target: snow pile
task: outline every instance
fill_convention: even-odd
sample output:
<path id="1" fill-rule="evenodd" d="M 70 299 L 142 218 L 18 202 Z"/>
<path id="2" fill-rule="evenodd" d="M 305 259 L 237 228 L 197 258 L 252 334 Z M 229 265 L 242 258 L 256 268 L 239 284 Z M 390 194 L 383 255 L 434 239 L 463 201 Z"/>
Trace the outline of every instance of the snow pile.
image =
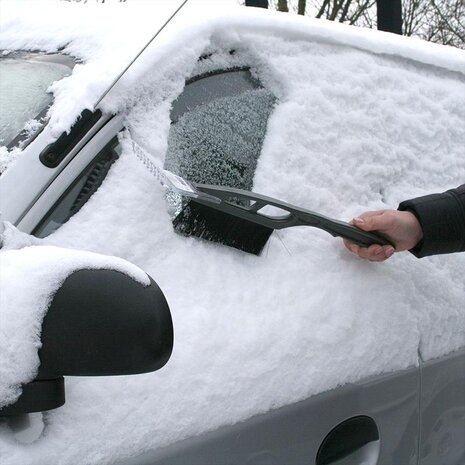
<path id="1" fill-rule="evenodd" d="M 121 136 L 122 154 L 101 186 L 80 212 L 43 243 L 123 257 L 150 273 L 163 290 L 172 312 L 176 341 L 171 361 L 159 372 L 131 377 L 105 378 L 67 378 L 67 405 L 46 415 L 46 435 L 27 448 L 16 444 L 0 425 L 0 454 L 8 464 L 58 463 L 108 463 L 282 406 L 345 383 L 417 365 L 419 352 L 426 361 L 465 346 L 464 254 L 418 260 L 404 252 L 382 265 L 357 260 L 327 233 L 310 228 L 293 228 L 273 235 L 262 257 L 248 256 L 230 248 L 174 234 L 162 188 L 132 153 L 131 136 L 163 162 L 168 148 L 171 104 L 183 89 L 185 77 L 210 69 L 247 64 L 277 101 L 269 120 L 263 149 L 255 172 L 254 190 L 337 218 L 348 219 L 367 209 L 394 207 L 406 198 L 459 185 L 465 181 L 465 162 L 462 144 L 465 137 L 464 52 L 379 33 L 256 11 L 181 28 L 180 36 L 190 47 L 180 47 L 178 41 L 150 50 L 104 104 L 109 108 L 125 108 L 130 135 Z M 203 53 L 214 53 L 199 64 L 197 57 Z M 96 95 L 87 90 L 85 103 Z"/>
<path id="2" fill-rule="evenodd" d="M 42 320 L 54 294 L 69 275 L 80 269 L 112 269 L 123 272 L 144 285 L 149 285 L 150 282 L 146 274 L 135 266 L 115 257 L 109 257 L 93 253 L 48 246 L 35 245 L 17 249 L 10 248 L 19 245 L 25 240 L 20 232 L 17 238 L 14 228 L 7 224 L 3 237 L 4 247 L 0 253 L 0 352 L 1 356 L 0 373 L 0 408 L 14 402 L 21 393 L 20 385 L 33 380 L 39 367 L 38 350 L 40 346 L 40 336 Z"/>

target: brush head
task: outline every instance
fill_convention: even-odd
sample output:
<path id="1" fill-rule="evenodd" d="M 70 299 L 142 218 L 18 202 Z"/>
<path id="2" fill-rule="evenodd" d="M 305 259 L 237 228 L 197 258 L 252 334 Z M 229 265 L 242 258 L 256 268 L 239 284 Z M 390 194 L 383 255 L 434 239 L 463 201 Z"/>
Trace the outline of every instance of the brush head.
<path id="1" fill-rule="evenodd" d="M 173 226 L 176 231 L 185 236 L 193 236 L 197 237 L 238 249 L 251 254 L 260 255 L 264 247 L 273 231 L 272 229 L 232 215 L 191 200 L 189 202 L 173 220 Z"/>

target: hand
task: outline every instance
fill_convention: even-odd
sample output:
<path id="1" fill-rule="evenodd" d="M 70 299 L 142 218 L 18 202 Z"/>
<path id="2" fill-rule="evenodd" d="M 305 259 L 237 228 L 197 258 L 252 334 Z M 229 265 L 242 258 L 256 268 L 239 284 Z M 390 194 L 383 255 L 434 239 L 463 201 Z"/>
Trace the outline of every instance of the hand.
<path id="1" fill-rule="evenodd" d="M 390 245 L 385 246 L 377 245 L 373 245 L 367 248 L 360 247 L 344 239 L 345 246 L 352 252 L 363 258 L 373 261 L 383 261 L 391 257 L 395 251 L 399 251 L 408 250 L 416 246 L 423 236 L 421 225 L 414 214 L 408 211 L 388 210 L 366 212 L 351 221 L 356 227 L 366 231 L 378 231 L 388 239 L 395 247 L 395 248 Z"/>

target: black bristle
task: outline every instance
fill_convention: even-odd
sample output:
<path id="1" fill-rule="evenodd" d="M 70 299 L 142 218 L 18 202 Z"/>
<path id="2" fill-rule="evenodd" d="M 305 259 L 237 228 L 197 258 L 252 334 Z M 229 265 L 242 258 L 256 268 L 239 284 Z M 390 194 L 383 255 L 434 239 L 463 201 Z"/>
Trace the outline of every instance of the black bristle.
<path id="1" fill-rule="evenodd" d="M 191 200 L 176 217 L 173 221 L 173 226 L 176 231 L 185 236 L 194 236 L 214 242 L 220 243 L 259 256 L 273 231 L 273 229 L 234 216 L 196 202 Z"/>

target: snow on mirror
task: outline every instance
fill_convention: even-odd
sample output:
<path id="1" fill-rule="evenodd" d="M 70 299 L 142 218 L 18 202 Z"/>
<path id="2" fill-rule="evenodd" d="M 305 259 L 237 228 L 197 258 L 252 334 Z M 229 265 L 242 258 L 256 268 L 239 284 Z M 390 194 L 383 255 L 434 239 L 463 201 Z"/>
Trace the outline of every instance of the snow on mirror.
<path id="1" fill-rule="evenodd" d="M 266 131 L 268 118 L 273 110 L 275 99 L 274 95 L 262 87 L 258 81 L 254 79 L 248 69 L 215 72 L 189 81 L 180 97 L 174 102 L 171 114 L 172 123 L 168 141 L 168 149 L 165 161 L 165 168 L 193 182 L 227 186 L 251 190 L 254 173 L 261 150 Z"/>

